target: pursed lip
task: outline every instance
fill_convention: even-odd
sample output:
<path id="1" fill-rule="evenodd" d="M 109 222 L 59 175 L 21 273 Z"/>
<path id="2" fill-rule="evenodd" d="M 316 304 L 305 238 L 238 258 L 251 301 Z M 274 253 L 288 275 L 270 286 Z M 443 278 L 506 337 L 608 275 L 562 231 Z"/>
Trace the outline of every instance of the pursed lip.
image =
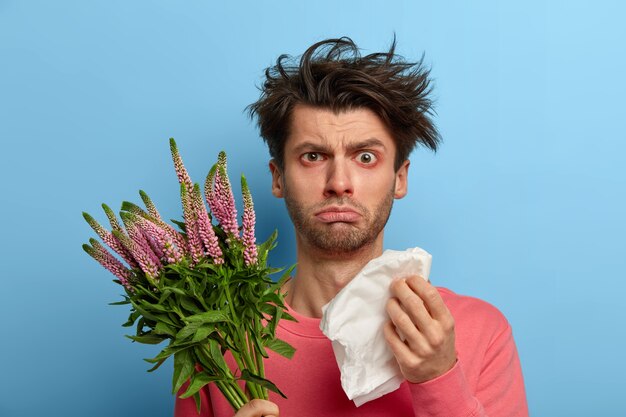
<path id="1" fill-rule="evenodd" d="M 345 222 L 351 223 L 357 221 L 362 215 L 353 209 L 348 207 L 336 206 L 331 206 L 323 209 L 316 213 L 315 214 L 316 218 L 324 223 Z"/>

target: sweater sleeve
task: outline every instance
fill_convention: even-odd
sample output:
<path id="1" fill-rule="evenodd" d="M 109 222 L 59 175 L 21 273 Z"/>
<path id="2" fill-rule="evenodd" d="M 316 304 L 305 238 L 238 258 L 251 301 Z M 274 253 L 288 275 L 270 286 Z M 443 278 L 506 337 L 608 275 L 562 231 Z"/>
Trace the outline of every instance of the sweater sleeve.
<path id="1" fill-rule="evenodd" d="M 432 380 L 417 384 L 409 384 L 413 399 L 413 404 L 416 417 L 528 417 L 528 411 L 522 373 L 519 358 L 510 327 L 507 322 L 506 328 L 491 341 L 482 360 L 479 376 L 475 389 L 470 386 L 464 373 L 462 363 L 458 360 L 450 371 Z"/>

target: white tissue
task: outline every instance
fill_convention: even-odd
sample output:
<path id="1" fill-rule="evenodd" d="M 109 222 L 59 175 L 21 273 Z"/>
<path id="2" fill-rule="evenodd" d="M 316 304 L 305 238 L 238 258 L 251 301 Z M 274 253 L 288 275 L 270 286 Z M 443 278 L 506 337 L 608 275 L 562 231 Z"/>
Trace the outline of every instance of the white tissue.
<path id="1" fill-rule="evenodd" d="M 384 338 L 383 325 L 388 319 L 385 307 L 390 296 L 389 285 L 393 280 L 415 275 L 423 276 L 427 281 L 430 271 L 432 255 L 418 247 L 401 251 L 387 250 L 379 257 L 372 260 L 327 304 L 322 308 L 323 316 L 320 325 L 321 330 L 332 342 L 333 349 L 341 372 L 341 384 L 347 396 L 358 406 L 396 390 L 404 380 L 391 351 Z"/>

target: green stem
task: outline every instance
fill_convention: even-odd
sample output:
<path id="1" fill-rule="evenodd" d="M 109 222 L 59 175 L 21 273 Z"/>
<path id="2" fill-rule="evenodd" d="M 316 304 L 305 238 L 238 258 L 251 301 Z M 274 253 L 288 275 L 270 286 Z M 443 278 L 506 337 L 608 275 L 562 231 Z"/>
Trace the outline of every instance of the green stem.
<path id="1" fill-rule="evenodd" d="M 258 373 L 258 376 L 265 378 L 264 364 L 263 359 L 264 359 L 261 353 L 256 348 L 253 350 Z M 269 400 L 268 389 L 264 387 L 260 387 L 263 399 Z M 260 334 L 260 328 L 261 326 L 258 318 L 255 318 L 254 323 L 255 330 L 256 334 Z"/>
<path id="2" fill-rule="evenodd" d="M 231 405 L 237 410 L 248 401 L 248 399 L 244 392 L 238 386 L 231 370 L 227 367 L 223 369 L 217 366 L 211 357 L 210 353 L 205 345 L 200 345 L 197 350 L 198 359 L 201 365 L 210 369 L 215 369 L 223 375 L 224 380 L 216 381 L 216 383 L 221 392 L 225 395 Z"/>
<path id="3" fill-rule="evenodd" d="M 239 369 L 243 370 L 244 368 L 245 370 L 244 363 L 239 353 L 233 350 L 230 350 L 233 357 Z M 234 344 L 239 348 L 241 349 L 241 345 L 237 340 L 233 340 Z"/>
<path id="4" fill-rule="evenodd" d="M 258 352 L 255 351 L 255 355 L 259 371 L 258 375 L 263 378 L 265 378 L 263 359 L 262 355 Z M 268 389 L 264 387 L 260 386 L 261 393 L 262 397 L 260 398 L 267 400 L 269 399 L 268 393 Z"/>
<path id="5" fill-rule="evenodd" d="M 240 387 L 235 380 L 232 380 L 231 384 L 231 388 L 238 396 L 241 400 L 242 404 L 244 404 L 250 401 L 250 400 Z"/>
<path id="6" fill-rule="evenodd" d="M 234 356 L 236 352 L 232 352 L 238 365 L 241 370 L 247 369 L 256 375 L 257 371 L 254 361 L 250 357 L 250 349 L 247 338 L 242 330 L 240 321 L 235 311 L 229 288 L 226 288 L 224 292 L 226 295 L 228 306 L 235 326 L 233 334 L 233 342 L 241 349 L 241 356 L 238 361 L 238 358 Z M 251 395 L 255 398 L 262 399 L 264 398 L 261 388 L 257 384 L 246 382 Z M 241 363 L 241 359 L 243 359 L 243 363 Z"/>
<path id="7" fill-rule="evenodd" d="M 240 370 L 246 369 L 250 369 L 249 367 L 245 366 L 244 361 L 242 361 L 241 356 L 237 353 L 233 351 L 231 351 L 231 353 L 235 359 L 236 362 Z M 251 394 L 254 398 L 263 398 L 258 396 L 258 392 L 253 386 L 257 387 L 256 386 L 256 384 L 247 383 Z"/>
<path id="8" fill-rule="evenodd" d="M 236 410 L 238 409 L 238 402 L 237 398 L 233 396 L 231 392 L 227 389 L 226 385 L 221 381 L 216 381 L 215 383 L 222 394 L 228 401 L 235 411 Z"/>
<path id="9" fill-rule="evenodd" d="M 250 337 L 246 337 L 246 335 L 242 335 L 245 342 L 246 350 L 244 357 L 247 367 L 253 374 L 258 375 L 258 371 L 256 361 L 256 350 L 254 344 L 254 342 L 250 340 Z M 263 387 L 257 384 L 251 383 L 247 383 L 250 391 L 252 395 L 256 398 L 261 399 L 266 399 Z"/>
<path id="10" fill-rule="evenodd" d="M 222 381 L 215 381 L 218 387 L 222 393 L 227 399 L 235 411 L 239 410 L 247 401 L 247 398 L 242 398 L 237 391 L 233 389 L 232 384 L 237 384 L 233 382 L 229 383 Z"/>

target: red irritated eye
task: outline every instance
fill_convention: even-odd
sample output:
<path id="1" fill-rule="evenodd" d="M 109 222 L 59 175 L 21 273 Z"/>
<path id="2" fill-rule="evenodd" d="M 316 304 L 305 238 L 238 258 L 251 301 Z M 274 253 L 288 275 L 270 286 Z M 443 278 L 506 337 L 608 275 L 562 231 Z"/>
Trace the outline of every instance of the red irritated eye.
<path id="1" fill-rule="evenodd" d="M 377 159 L 374 153 L 370 152 L 360 152 L 357 156 L 357 161 L 362 164 L 369 165 L 374 164 L 377 160 Z"/>
<path id="2" fill-rule="evenodd" d="M 323 160 L 324 158 L 322 154 L 318 152 L 308 152 L 302 155 L 302 159 L 306 162 L 317 162 Z"/>

